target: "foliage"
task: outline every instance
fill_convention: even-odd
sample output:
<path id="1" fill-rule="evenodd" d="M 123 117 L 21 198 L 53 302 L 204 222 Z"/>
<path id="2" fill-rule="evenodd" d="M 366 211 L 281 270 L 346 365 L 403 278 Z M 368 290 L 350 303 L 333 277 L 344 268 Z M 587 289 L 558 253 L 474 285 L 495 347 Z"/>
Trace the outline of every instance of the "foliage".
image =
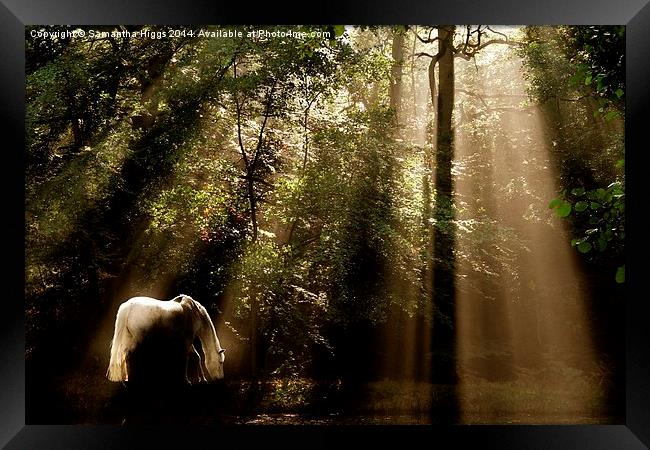
<path id="1" fill-rule="evenodd" d="M 527 75 L 531 83 L 531 95 L 543 103 L 550 98 L 568 97 L 575 95 L 582 97 L 590 96 L 596 99 L 598 106 L 596 114 L 603 114 L 608 121 L 623 113 L 625 86 L 625 26 L 591 26 L 535 27 L 525 27 L 526 44 L 518 52 L 526 59 L 528 68 Z M 533 69 L 543 67 L 542 71 Z"/>
<path id="2" fill-rule="evenodd" d="M 612 106 L 605 117 L 612 117 L 617 113 L 622 113 L 622 104 L 625 92 L 625 26 L 589 26 L 583 27 L 575 26 L 569 28 L 567 48 L 567 52 L 571 62 L 577 65 L 576 71 L 572 78 L 575 83 L 583 83 L 587 86 L 592 86 L 600 101 L 599 112 L 603 112 L 608 105 Z"/>
<path id="3" fill-rule="evenodd" d="M 557 216 L 564 218 L 573 215 L 575 233 L 577 237 L 571 240 L 571 244 L 581 253 L 590 255 L 592 259 L 603 258 L 603 254 L 612 259 L 620 259 L 624 248 L 625 232 L 625 197 L 622 182 L 614 182 L 605 188 L 600 188 L 589 190 L 582 188 L 573 188 L 569 193 L 564 192 L 561 198 L 554 199 L 549 203 L 549 208 L 555 209 Z M 624 264 L 616 268 L 615 281 L 619 283 L 624 283 Z"/>
<path id="4" fill-rule="evenodd" d="M 616 268 L 611 280 L 621 284 L 624 279 L 623 251 L 624 247 L 624 141 L 622 137 L 622 121 L 624 114 L 625 73 L 624 68 L 625 55 L 624 48 L 625 26 L 572 26 L 559 28 L 539 27 L 527 27 L 525 31 L 527 44 L 520 52 L 526 61 L 527 77 L 531 82 L 531 94 L 539 103 L 548 105 L 551 99 L 555 99 L 555 107 L 546 106 L 553 114 L 552 119 L 558 130 L 552 139 L 558 156 L 558 165 L 564 173 L 560 181 L 561 196 L 550 201 L 549 208 L 553 209 L 558 217 L 570 220 L 574 232 L 570 244 L 593 263 L 604 264 L 615 262 Z M 574 168 L 579 164 L 584 168 L 582 175 Z M 575 158 L 579 154 L 583 155 L 578 162 Z M 601 129 L 608 130 L 603 137 Z M 588 114 L 594 116 L 585 121 Z"/>

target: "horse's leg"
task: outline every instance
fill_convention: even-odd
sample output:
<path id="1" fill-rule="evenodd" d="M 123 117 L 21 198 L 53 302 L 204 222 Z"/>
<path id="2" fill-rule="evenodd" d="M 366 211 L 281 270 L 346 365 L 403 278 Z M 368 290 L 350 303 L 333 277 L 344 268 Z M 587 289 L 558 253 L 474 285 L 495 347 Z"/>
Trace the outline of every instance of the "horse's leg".
<path id="1" fill-rule="evenodd" d="M 126 353 L 125 351 L 124 359 L 122 363 L 123 365 L 123 381 L 128 381 L 129 379 L 129 363 L 130 353 L 128 350 Z"/>
<path id="2" fill-rule="evenodd" d="M 185 377 L 186 383 L 191 384 L 192 384 L 188 373 L 189 369 L 190 359 L 196 356 L 199 360 L 199 368 L 200 366 L 200 358 L 198 354 L 194 345 L 190 345 L 190 346 L 186 353 L 186 358 Z"/>
<path id="3" fill-rule="evenodd" d="M 196 344 L 197 340 L 193 345 L 193 350 L 197 357 L 197 375 L 199 379 L 199 382 L 207 382 L 206 374 L 208 369 L 205 366 L 205 357 L 202 346 L 199 339 L 198 341 L 198 345 Z"/>
<path id="4" fill-rule="evenodd" d="M 205 356 L 203 356 L 203 357 L 200 361 L 200 366 L 204 382 L 208 382 L 206 374 L 208 374 L 209 373 L 207 367 L 205 363 Z"/>
<path id="5" fill-rule="evenodd" d="M 196 347 L 197 346 L 192 345 L 190 351 L 193 358 L 195 357 L 197 362 L 196 367 L 196 374 L 199 383 L 207 381 L 205 377 L 204 368 L 203 369 L 204 363 L 201 354 Z"/>
<path id="6" fill-rule="evenodd" d="M 196 354 L 198 358 L 198 375 L 201 383 L 202 382 L 207 382 L 207 380 L 205 374 L 204 365 L 205 367 L 204 357 L 201 355 L 196 347 L 193 347 Z"/>
<path id="7" fill-rule="evenodd" d="M 185 382 L 189 385 L 191 385 L 192 384 L 190 379 L 189 378 L 188 373 L 190 357 L 190 353 L 188 352 L 186 355 L 185 374 Z"/>

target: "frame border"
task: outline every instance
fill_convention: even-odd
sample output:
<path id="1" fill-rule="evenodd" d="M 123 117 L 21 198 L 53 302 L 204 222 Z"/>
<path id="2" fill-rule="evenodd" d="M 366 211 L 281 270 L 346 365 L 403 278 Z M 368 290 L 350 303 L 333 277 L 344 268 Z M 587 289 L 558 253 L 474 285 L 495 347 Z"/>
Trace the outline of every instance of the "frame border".
<path id="1" fill-rule="evenodd" d="M 650 93 L 650 0 L 573 0 L 551 0 L 544 3 L 522 3 L 515 0 L 458 0 L 446 3 L 405 0 L 399 2 L 363 0 L 353 5 L 313 2 L 307 12 L 302 5 L 279 6 L 275 5 L 249 7 L 207 0 L 187 0 L 180 6 L 169 1 L 144 0 L 136 4 L 123 0 L 104 2 L 97 0 L 0 0 L 0 81 L 0 115 L 10 131 L 5 176 L 1 177 L 5 204 L 12 212 L 5 220 L 12 257 L 4 273 L 11 282 L 7 288 L 0 326 L 0 353 L 4 362 L 0 369 L 0 445 L 10 448 L 129 448 L 142 442 L 167 448 L 179 443 L 184 446 L 229 442 L 238 447 L 249 447 L 258 442 L 286 445 L 305 443 L 331 446 L 352 436 L 362 439 L 369 445 L 412 442 L 453 442 L 454 447 L 479 446 L 490 448 L 540 448 L 641 449 L 650 447 L 650 329 L 647 322 L 648 297 L 643 295 L 641 258 L 650 253 L 642 225 L 643 203 L 642 189 L 647 143 L 646 132 Z M 627 298 L 626 395 L 626 424 L 622 425 L 504 426 L 365 426 L 230 427 L 206 428 L 83 426 L 25 425 L 24 304 L 24 153 L 24 26 L 32 24 L 116 24 L 222 24 L 248 23 L 259 24 L 326 23 L 379 24 L 409 23 L 584 24 L 626 24 L 626 34 L 626 147 L 633 150 L 626 153 L 628 238 Z"/>

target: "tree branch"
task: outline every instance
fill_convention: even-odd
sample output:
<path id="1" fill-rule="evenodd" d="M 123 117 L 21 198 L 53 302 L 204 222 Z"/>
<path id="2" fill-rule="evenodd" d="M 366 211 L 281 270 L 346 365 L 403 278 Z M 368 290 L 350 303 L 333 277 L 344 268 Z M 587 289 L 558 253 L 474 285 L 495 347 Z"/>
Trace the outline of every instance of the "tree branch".
<path id="1" fill-rule="evenodd" d="M 434 28 L 432 28 L 429 30 L 428 37 L 425 39 L 421 37 L 420 37 L 416 30 L 415 32 L 414 30 L 415 35 L 420 42 L 425 43 L 432 43 L 439 40 L 439 37 L 431 38 L 431 34 L 432 34 Z"/>
<path id="2" fill-rule="evenodd" d="M 461 52 L 456 52 L 454 56 L 462 59 L 469 60 L 473 57 L 481 50 L 490 45 L 495 44 L 501 44 L 513 46 L 518 46 L 525 45 L 521 42 L 508 40 L 498 39 L 494 39 L 487 41 L 480 45 L 472 46 L 472 51 L 470 52 L 465 51 L 465 49 Z"/>
<path id="3" fill-rule="evenodd" d="M 490 112 L 497 111 L 503 111 L 522 112 L 530 110 L 535 107 L 531 105 L 526 107 L 519 108 L 511 107 L 486 107 L 486 109 L 482 111 L 477 112 L 469 115 L 473 118 L 476 118 L 482 115 L 484 115 Z"/>
<path id="4" fill-rule="evenodd" d="M 482 49 L 490 45 L 495 44 L 503 44 L 513 46 L 518 46 L 525 45 L 521 42 L 508 40 L 509 39 L 493 39 L 488 41 L 487 41 L 479 46 L 477 47 L 477 51 Z"/>
<path id="5" fill-rule="evenodd" d="M 267 101 L 266 103 L 263 122 L 259 132 L 258 141 L 251 166 L 254 169 L 256 165 L 259 158 L 260 152 L 262 146 L 264 129 L 270 116 L 270 110 L 272 102 L 273 93 L 277 84 L 277 79 L 275 79 L 268 95 Z"/>
<path id="6" fill-rule="evenodd" d="M 238 140 L 241 152 L 247 172 L 249 168 L 249 162 L 248 158 L 243 142 L 242 138 L 241 121 L 241 108 L 236 91 L 233 95 L 235 100 L 236 107 L 237 125 Z M 233 61 L 233 67 L 234 77 L 236 80 L 237 76 L 236 67 L 237 69 L 236 61 Z"/>
<path id="7" fill-rule="evenodd" d="M 262 179 L 258 177 L 256 177 L 252 175 L 238 175 L 237 178 L 247 180 L 251 180 L 255 182 L 259 183 L 271 188 L 273 187 L 273 185 Z"/>
<path id="8" fill-rule="evenodd" d="M 523 94 L 491 94 L 479 93 L 470 91 L 463 89 L 458 88 L 454 90 L 457 92 L 462 93 L 470 96 L 486 98 L 528 98 L 528 96 Z"/>
<path id="9" fill-rule="evenodd" d="M 498 32 L 497 32 L 490 28 L 490 26 L 487 26 L 486 29 L 495 34 L 496 34 L 503 36 L 507 41 L 508 39 L 508 38 L 505 34 Z"/>
<path id="10" fill-rule="evenodd" d="M 544 102 L 549 100 L 553 98 L 557 100 L 571 102 L 576 102 L 582 100 L 586 98 L 595 97 L 595 93 L 588 93 L 583 95 L 576 98 L 572 98 L 560 97 L 556 95 L 549 95 L 545 97 Z"/>
<path id="11" fill-rule="evenodd" d="M 533 108 L 533 105 L 525 107 L 506 107 L 490 106 L 484 98 L 527 98 L 527 95 L 507 94 L 492 94 L 494 95 L 478 93 L 470 91 L 463 89 L 455 89 L 455 91 L 478 99 L 482 103 L 486 110 L 478 113 L 473 114 L 472 117 L 476 117 L 489 111 L 522 111 Z"/>

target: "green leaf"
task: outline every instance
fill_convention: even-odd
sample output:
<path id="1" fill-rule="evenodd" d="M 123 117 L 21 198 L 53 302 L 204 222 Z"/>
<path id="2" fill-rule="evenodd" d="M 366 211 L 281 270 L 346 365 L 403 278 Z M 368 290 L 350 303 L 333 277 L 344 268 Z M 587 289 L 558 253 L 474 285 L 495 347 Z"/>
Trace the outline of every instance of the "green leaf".
<path id="1" fill-rule="evenodd" d="M 562 204 L 562 200 L 558 198 L 555 198 L 551 200 L 548 206 L 549 209 L 553 209 L 558 207 Z"/>
<path id="2" fill-rule="evenodd" d="M 623 159 L 621 159 L 617 161 L 615 166 L 619 169 L 623 168 L 625 164 L 625 160 Z"/>
<path id="3" fill-rule="evenodd" d="M 562 204 L 557 208 L 556 213 L 559 217 L 563 218 L 568 216 L 571 212 L 572 208 L 571 204 L 567 202 L 562 202 Z"/>
<path id="4" fill-rule="evenodd" d="M 578 72 L 576 73 L 575 73 L 569 77 L 569 82 L 574 86 L 578 84 L 582 78 L 582 74 Z"/>
<path id="5" fill-rule="evenodd" d="M 572 195 L 579 196 L 583 195 L 585 191 L 585 189 L 581 187 L 577 188 L 575 188 L 571 190 Z"/>
<path id="6" fill-rule="evenodd" d="M 599 203 L 595 202 L 591 202 L 590 204 L 590 208 L 593 210 L 594 210 L 598 209 L 601 205 Z"/>
<path id="7" fill-rule="evenodd" d="M 592 75 L 590 74 L 586 76 L 585 81 L 585 85 L 590 85 L 592 81 Z"/>
<path id="8" fill-rule="evenodd" d="M 609 111 L 604 115 L 604 119 L 607 121 L 610 121 L 617 117 L 619 115 L 618 111 Z"/>
<path id="9" fill-rule="evenodd" d="M 592 249 L 592 245 L 588 242 L 582 241 L 584 242 L 580 242 L 577 246 L 578 251 L 584 254 L 585 253 L 587 253 Z"/>
<path id="10" fill-rule="evenodd" d="M 621 284 L 625 282 L 625 265 L 621 265 L 623 266 L 618 267 L 616 272 L 615 279 L 617 283 Z"/>
<path id="11" fill-rule="evenodd" d="M 345 26 L 343 25 L 334 25 L 333 27 L 335 34 L 336 37 L 339 37 L 343 35 L 345 31 Z"/>
<path id="12" fill-rule="evenodd" d="M 589 203 L 588 203 L 584 201 L 579 201 L 575 204 L 575 208 L 576 212 L 580 212 L 584 211 L 589 207 Z"/>
<path id="13" fill-rule="evenodd" d="M 615 91 L 615 96 L 616 94 L 617 98 L 621 98 L 624 94 L 624 91 L 620 88 Z"/>
<path id="14" fill-rule="evenodd" d="M 612 240 L 614 235 L 613 234 L 612 230 L 607 229 L 602 233 L 602 237 L 608 241 L 610 241 Z"/>

